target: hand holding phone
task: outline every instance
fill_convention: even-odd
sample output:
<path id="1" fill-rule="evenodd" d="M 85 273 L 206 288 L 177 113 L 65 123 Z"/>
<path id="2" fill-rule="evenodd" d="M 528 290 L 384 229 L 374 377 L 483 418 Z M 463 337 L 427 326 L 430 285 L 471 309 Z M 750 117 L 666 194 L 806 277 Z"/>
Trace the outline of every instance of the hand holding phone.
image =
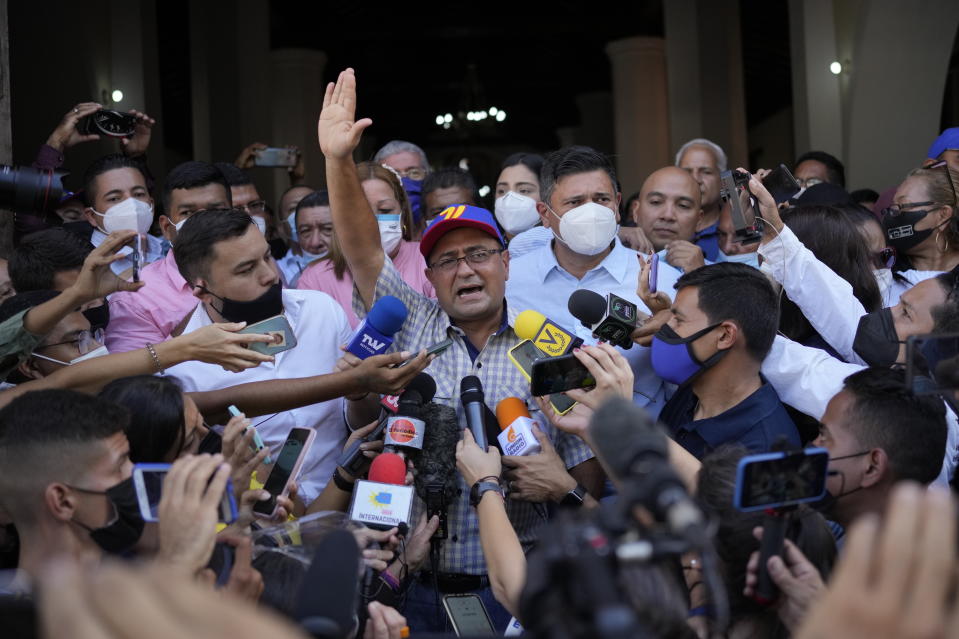
<path id="1" fill-rule="evenodd" d="M 533 396 L 539 396 L 567 391 L 573 389 L 590 388 L 596 385 L 596 381 L 584 364 L 577 359 L 573 353 L 556 357 L 545 357 L 534 362 L 532 366 L 530 391 Z"/>
<path id="2" fill-rule="evenodd" d="M 530 340 L 524 340 L 508 351 L 508 356 L 514 365 L 523 373 L 527 380 L 531 380 L 533 362 L 547 356 Z M 575 406 L 576 402 L 563 393 L 557 393 L 549 396 L 550 403 L 556 413 L 561 416 L 566 414 Z"/>
<path id="3" fill-rule="evenodd" d="M 648 286 L 650 294 L 655 294 L 657 291 L 658 274 L 659 254 L 654 252 L 650 259 L 650 264 L 648 278 Z"/>
<path id="4" fill-rule="evenodd" d="M 295 480 L 297 476 L 315 437 L 315 430 L 303 428 L 293 428 L 290 432 L 286 441 L 278 456 L 277 460 L 264 484 L 263 489 L 270 493 L 270 499 L 258 502 L 252 510 L 258 516 L 272 518 L 275 514 L 277 506 L 277 497 L 286 497 L 289 492 L 289 484 L 291 480 Z"/>
<path id="5" fill-rule="evenodd" d="M 267 147 L 254 150 L 254 165 L 264 167 L 292 167 L 296 165 L 298 156 L 298 151 L 294 148 L 272 147 Z"/>
<path id="6" fill-rule="evenodd" d="M 265 334 L 274 337 L 274 342 L 256 342 L 249 344 L 248 349 L 267 355 L 274 355 L 294 348 L 297 344 L 297 339 L 289 322 L 284 315 L 278 315 L 244 327 L 238 332 L 248 334 Z"/>

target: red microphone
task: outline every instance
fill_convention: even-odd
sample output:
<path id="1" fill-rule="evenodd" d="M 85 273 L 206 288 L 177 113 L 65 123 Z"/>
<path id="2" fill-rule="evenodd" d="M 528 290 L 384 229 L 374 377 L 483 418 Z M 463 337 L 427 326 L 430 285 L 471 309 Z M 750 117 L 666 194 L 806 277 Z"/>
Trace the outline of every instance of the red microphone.
<path id="1" fill-rule="evenodd" d="M 406 471 L 406 464 L 403 457 L 395 453 L 382 453 L 373 459 L 368 476 L 369 481 L 388 484 L 405 485 Z"/>
<path id="2" fill-rule="evenodd" d="M 405 485 L 406 463 L 402 456 L 394 453 L 382 453 L 372 461 L 368 480 L 360 480 L 356 482 L 349 513 L 352 520 L 372 528 L 383 530 L 398 527 L 403 534 L 408 528 L 411 515 L 414 487 Z"/>

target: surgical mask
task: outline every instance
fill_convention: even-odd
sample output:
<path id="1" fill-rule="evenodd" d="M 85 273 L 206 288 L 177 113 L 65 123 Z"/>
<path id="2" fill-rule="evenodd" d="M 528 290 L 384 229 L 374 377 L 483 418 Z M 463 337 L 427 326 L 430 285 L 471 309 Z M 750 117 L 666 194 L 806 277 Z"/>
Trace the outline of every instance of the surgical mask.
<path id="1" fill-rule="evenodd" d="M 104 356 L 111 354 L 105 345 L 101 345 L 101 346 L 89 352 L 67 362 L 35 353 L 33 353 L 33 357 L 39 358 L 59 364 L 64 366 L 68 366 L 76 364 L 86 360 Z"/>
<path id="2" fill-rule="evenodd" d="M 199 287 L 222 302 L 221 308 L 213 307 L 222 317 L 231 322 L 245 322 L 249 325 L 283 313 L 282 286 L 278 281 L 256 299 L 244 302 L 218 296 L 205 287 Z"/>
<path id="3" fill-rule="evenodd" d="M 326 257 L 329 253 L 328 248 L 319 254 L 311 253 L 301 248 L 302 255 L 299 260 L 301 262 L 307 264 L 319 259 Z"/>
<path id="4" fill-rule="evenodd" d="M 177 232 L 179 232 L 183 226 L 187 221 L 190 218 L 185 218 L 179 222 L 174 224 L 174 227 Z"/>
<path id="5" fill-rule="evenodd" d="M 131 197 L 107 209 L 105 213 L 99 213 L 94 208 L 93 212 L 103 218 L 102 222 L 103 230 L 108 234 L 117 231 L 132 230 L 142 235 L 148 232 L 153 222 L 153 208 L 151 204 L 142 200 Z"/>
<path id="6" fill-rule="evenodd" d="M 105 495 L 112 505 L 114 512 L 114 517 L 107 525 L 97 528 L 92 528 L 76 520 L 71 520 L 88 531 L 94 542 L 102 549 L 107 552 L 117 554 L 131 549 L 139 540 L 144 528 L 144 521 L 141 514 L 132 477 L 124 480 L 105 491 L 96 491 L 69 486 L 74 490 L 85 493 Z"/>
<path id="7" fill-rule="evenodd" d="M 896 331 L 891 308 L 884 308 L 862 316 L 859 321 L 853 344 L 853 349 L 869 366 L 890 367 L 898 361 L 901 342 Z"/>
<path id="8" fill-rule="evenodd" d="M 736 254 L 726 254 L 720 250 L 718 254 L 717 262 L 724 262 L 739 263 L 748 265 L 758 269 L 759 265 L 758 252 L 752 252 Z"/>
<path id="9" fill-rule="evenodd" d="M 509 191 L 502 196 L 496 199 L 494 205 L 495 216 L 508 235 L 516 235 L 535 226 L 540 218 L 536 208 L 536 200 L 513 191 Z"/>
<path id="10" fill-rule="evenodd" d="M 386 255 L 392 255 L 402 239 L 402 228 L 399 214 L 381 214 L 376 216 L 378 221 L 381 244 Z"/>
<path id="11" fill-rule="evenodd" d="M 594 202 L 588 202 L 566 212 L 561 218 L 547 206 L 550 211 L 560 222 L 560 234 L 553 233 L 556 238 L 565 244 L 574 252 L 581 255 L 596 255 L 608 248 L 619 230 L 614 211 Z"/>
<path id="12" fill-rule="evenodd" d="M 880 290 L 881 298 L 884 302 L 887 301 L 894 281 L 892 270 L 888 268 L 884 268 L 880 269 L 875 269 L 873 272 Z"/>
<path id="13" fill-rule="evenodd" d="M 692 343 L 708 333 L 718 327 L 722 323 L 715 323 L 685 338 L 681 337 L 668 325 L 664 325 L 653 337 L 651 348 L 651 358 L 652 366 L 656 374 L 664 380 L 673 384 L 682 385 L 689 383 L 697 376 L 717 363 L 728 353 L 728 349 L 718 351 L 704 361 L 700 361 L 694 354 L 692 348 Z"/>
<path id="14" fill-rule="evenodd" d="M 410 204 L 414 222 L 417 223 L 423 218 L 422 196 L 421 196 L 423 180 L 416 180 L 406 177 L 402 177 L 401 180 L 402 185 L 407 194 Z"/>
<path id="15" fill-rule="evenodd" d="M 257 216 L 251 216 L 252 220 L 257 227 L 264 236 L 265 237 L 267 230 L 267 224 L 265 219 L 261 217 Z"/>

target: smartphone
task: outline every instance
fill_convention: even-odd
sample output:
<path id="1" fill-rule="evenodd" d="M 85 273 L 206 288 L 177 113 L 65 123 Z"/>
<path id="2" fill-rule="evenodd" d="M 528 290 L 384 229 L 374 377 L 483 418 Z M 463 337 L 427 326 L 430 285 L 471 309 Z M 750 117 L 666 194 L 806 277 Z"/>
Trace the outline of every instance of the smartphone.
<path id="1" fill-rule="evenodd" d="M 134 134 L 137 123 L 136 116 L 110 109 L 101 109 L 91 114 L 79 119 L 75 127 L 78 133 L 85 135 L 95 134 L 118 138 L 129 137 Z"/>
<path id="2" fill-rule="evenodd" d="M 254 165 L 264 167 L 292 167 L 296 165 L 298 153 L 296 149 L 276 147 L 269 147 L 254 151 Z"/>
<path id="3" fill-rule="evenodd" d="M 246 428 L 254 430 L 253 440 L 250 446 L 251 450 L 255 454 L 266 447 L 259 433 L 254 426 L 251 425 Z M 243 413 L 234 405 L 229 405 L 228 410 L 232 417 L 238 417 Z M 263 461 L 266 465 L 272 463 L 272 459 L 268 454 Z"/>
<path id="4" fill-rule="evenodd" d="M 248 348 L 257 352 L 268 355 L 274 355 L 294 348 L 298 343 L 288 320 L 281 314 L 249 325 L 238 332 L 249 334 L 267 334 L 274 338 L 274 342 L 258 342 L 249 344 Z"/>
<path id="5" fill-rule="evenodd" d="M 158 509 L 162 494 L 162 484 L 172 464 L 148 463 L 134 464 L 132 476 L 141 515 L 146 522 L 158 522 Z M 222 499 L 220 503 L 218 519 L 220 523 L 229 524 L 236 520 L 238 511 L 231 481 L 227 481 Z"/>
<path id="6" fill-rule="evenodd" d="M 918 395 L 943 394 L 956 400 L 956 392 L 959 387 L 959 333 L 915 335 L 908 338 L 906 344 L 906 372 L 905 385 L 912 393 Z"/>
<path id="7" fill-rule="evenodd" d="M 447 339 L 432 345 L 426 349 L 427 356 L 434 355 L 438 355 L 444 352 L 453 344 L 453 340 L 450 338 Z M 413 355 L 413 356 L 396 366 L 397 368 L 405 366 L 411 362 L 418 355 Z"/>
<path id="8" fill-rule="evenodd" d="M 776 169 L 774 169 L 762 179 L 762 183 L 778 205 L 792 198 L 801 191 L 801 186 L 789 170 L 784 164 L 780 164 Z"/>
<path id="9" fill-rule="evenodd" d="M 654 252 L 650 259 L 650 267 L 648 277 L 648 286 L 650 294 L 655 294 L 657 291 L 658 274 L 659 254 Z"/>
<path id="10" fill-rule="evenodd" d="M 526 377 L 527 381 L 531 380 L 533 362 L 544 357 L 544 353 L 530 340 L 524 340 L 508 351 L 508 357 L 513 363 Z M 558 415 L 565 415 L 577 403 L 561 392 L 550 396 L 550 403 Z"/>
<path id="11" fill-rule="evenodd" d="M 487 635 L 496 634 L 491 620 L 479 595 L 472 593 L 465 593 L 461 594 L 448 594 L 443 596 L 443 604 L 456 636 L 473 635 Z"/>
<path id="12" fill-rule="evenodd" d="M 277 507 L 277 496 L 284 497 L 288 495 L 288 485 L 291 480 L 295 480 L 315 437 L 315 431 L 307 428 L 292 428 L 264 485 L 263 489 L 270 493 L 270 499 L 259 502 L 252 508 L 255 514 L 265 517 L 272 517 Z"/>
<path id="13" fill-rule="evenodd" d="M 571 353 L 563 356 L 541 358 L 533 363 L 531 374 L 531 395 L 539 396 L 561 392 L 573 389 L 588 388 L 595 386 L 596 382 L 586 367 Z"/>
<path id="14" fill-rule="evenodd" d="M 738 464 L 734 502 L 735 508 L 745 512 L 781 508 L 821 499 L 825 492 L 829 454 L 825 448 L 812 447 L 796 452 L 772 452 L 743 457 Z"/>

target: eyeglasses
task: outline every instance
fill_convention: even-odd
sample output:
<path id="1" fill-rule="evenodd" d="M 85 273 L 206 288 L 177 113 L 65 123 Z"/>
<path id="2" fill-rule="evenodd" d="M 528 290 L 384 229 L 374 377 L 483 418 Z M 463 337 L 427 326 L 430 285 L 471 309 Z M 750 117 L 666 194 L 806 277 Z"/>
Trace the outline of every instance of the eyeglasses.
<path id="1" fill-rule="evenodd" d="M 235 205 L 234 208 L 244 210 L 249 214 L 262 213 L 266 210 L 266 202 L 263 200 L 258 200 L 256 201 L 252 201 L 245 205 Z"/>
<path id="2" fill-rule="evenodd" d="M 801 178 L 796 178 L 797 183 L 803 188 L 807 189 L 811 187 L 824 182 L 822 179 L 813 177 L 803 179 Z"/>
<path id="3" fill-rule="evenodd" d="M 395 170 L 401 177 L 405 177 L 414 180 L 421 180 L 425 178 L 428 172 L 424 169 L 416 167 L 414 167 L 404 170 Z"/>
<path id="4" fill-rule="evenodd" d="M 458 266 L 460 262 L 465 260 L 471 265 L 479 265 L 487 262 L 493 255 L 501 253 L 506 249 L 499 248 L 497 249 L 483 249 L 472 252 L 461 257 L 445 259 L 428 266 L 430 269 L 442 273 L 448 273 L 454 271 Z"/>
<path id="5" fill-rule="evenodd" d="M 88 330 L 83 330 L 78 333 L 74 339 L 64 341 L 57 343 L 38 346 L 33 350 L 38 350 L 66 344 L 76 344 L 80 354 L 84 355 L 100 347 L 103 343 L 104 333 L 103 329 L 98 328 L 92 331 Z"/>
<path id="6" fill-rule="evenodd" d="M 892 247 L 887 247 L 873 255 L 876 268 L 892 268 L 896 261 L 896 250 Z"/>

